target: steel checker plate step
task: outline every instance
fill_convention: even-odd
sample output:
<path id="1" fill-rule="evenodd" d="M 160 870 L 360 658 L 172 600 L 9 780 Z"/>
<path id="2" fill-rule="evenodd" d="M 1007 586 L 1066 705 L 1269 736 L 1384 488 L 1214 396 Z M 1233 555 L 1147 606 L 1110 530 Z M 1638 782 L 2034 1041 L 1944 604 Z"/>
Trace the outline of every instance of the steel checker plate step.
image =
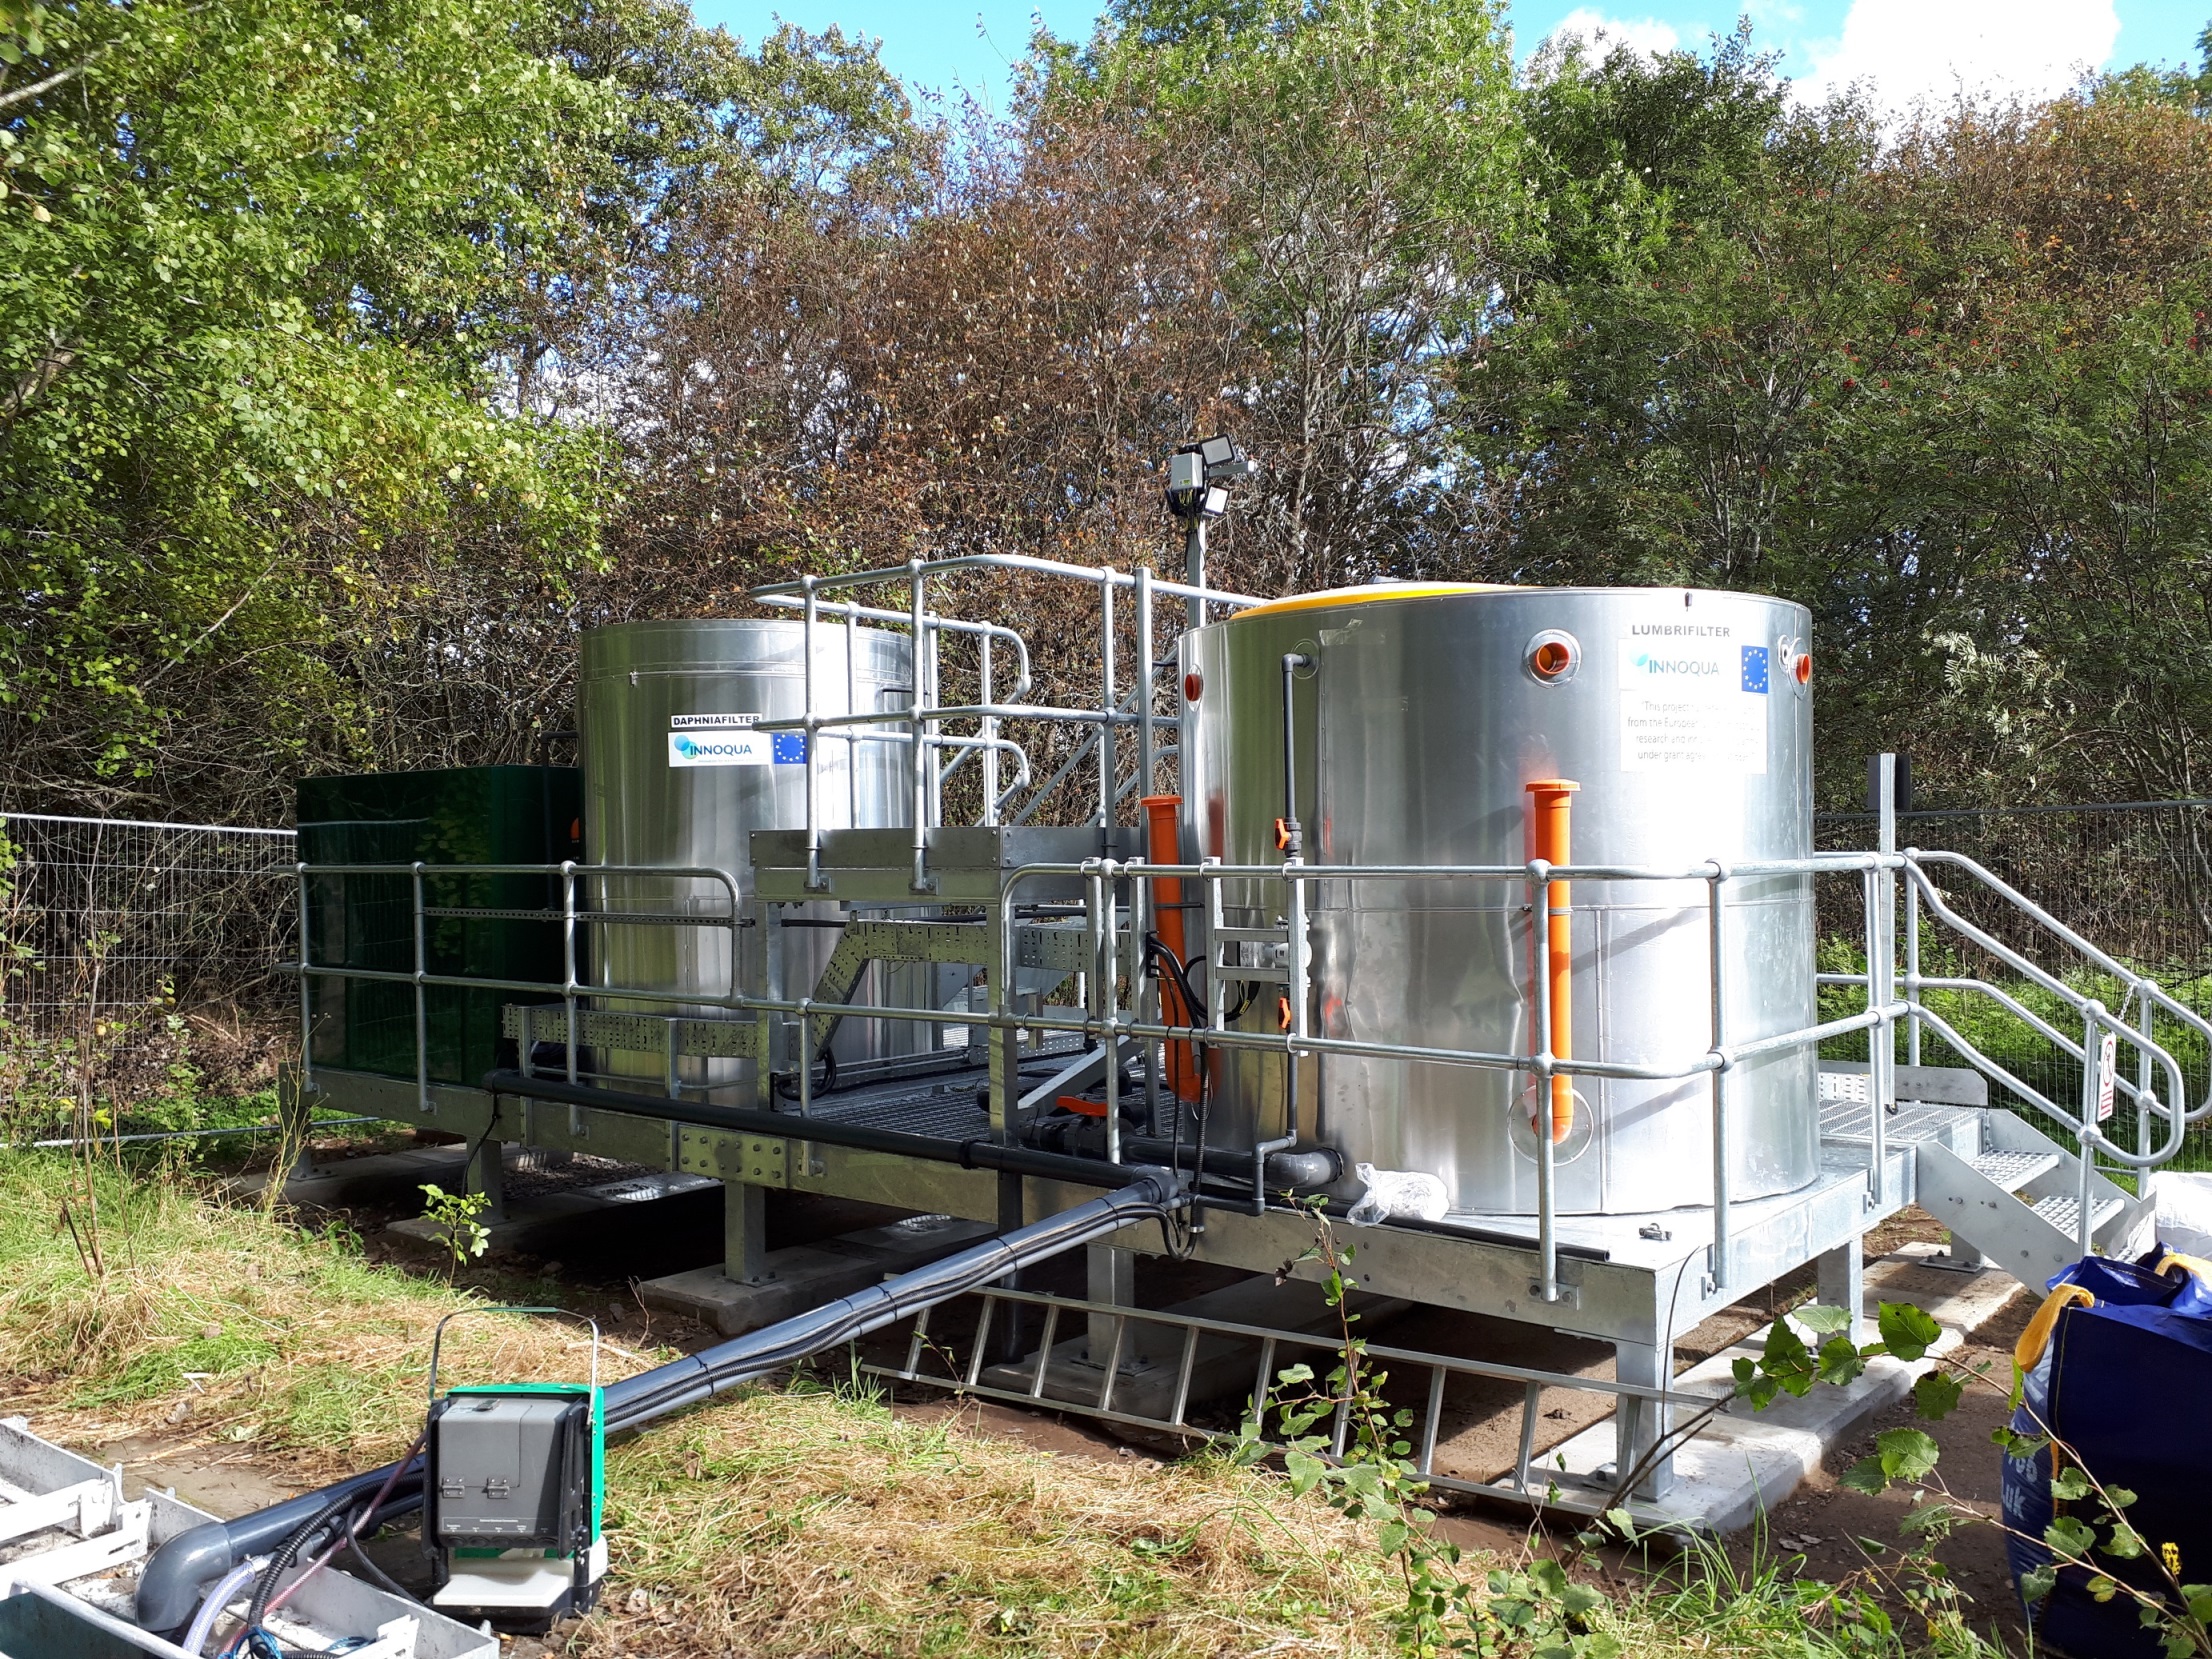
<path id="1" fill-rule="evenodd" d="M 2011 1193 L 2038 1177 L 2059 1167 L 2060 1159 L 2056 1154 L 2012 1151 L 1991 1151 L 1978 1154 L 1971 1161 L 1975 1171 Z"/>
<path id="2" fill-rule="evenodd" d="M 2079 1204 L 2075 1197 L 2055 1195 L 2039 1200 L 2032 1206 L 2033 1212 L 2063 1233 L 2074 1234 L 2078 1232 Z M 2093 1211 L 2092 1232 L 2101 1227 L 2124 1207 L 2124 1201 L 2113 1197 L 2097 1202 Z"/>

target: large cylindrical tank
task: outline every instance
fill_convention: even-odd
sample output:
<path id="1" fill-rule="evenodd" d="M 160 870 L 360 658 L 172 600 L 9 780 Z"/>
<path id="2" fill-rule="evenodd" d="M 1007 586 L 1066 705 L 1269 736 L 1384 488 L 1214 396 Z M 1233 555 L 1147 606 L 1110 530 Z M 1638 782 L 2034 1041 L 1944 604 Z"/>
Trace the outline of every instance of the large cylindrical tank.
<path id="1" fill-rule="evenodd" d="M 1677 589 L 1539 589 L 1397 585 L 1294 597 L 1249 610 L 1184 637 L 1185 854 L 1245 864 L 1278 862 L 1273 825 L 1283 810 L 1283 656 L 1312 658 L 1294 684 L 1296 806 L 1312 864 L 1520 864 L 1530 856 L 1528 782 L 1573 779 L 1573 862 L 1654 866 L 1805 857 L 1811 852 L 1810 697 L 1800 673 L 1810 616 L 1796 604 L 1746 594 Z M 1311 884 L 1312 1026 L 1328 1037 L 1499 1052 L 1530 1051 L 1532 945 L 1526 885 L 1437 880 Z M 1324 1055 L 1300 1070 L 1299 1130 L 1377 1168 L 1435 1173 L 1458 1213 L 1527 1214 L 1537 1206 L 1532 1084 L 1521 1073 Z M 1711 1037 L 1707 886 L 1692 882 L 1574 884 L 1572 1008 L 1577 1057 L 1666 1066 L 1704 1053 Z M 1659 1082 L 1578 1079 L 1578 1130 L 1559 1146 L 1558 1207 L 1562 1213 L 1631 1213 L 1712 1202 L 1711 1079 Z M 1722 968 L 1727 1039 L 1733 1043 L 1814 1023 L 1814 910 L 1811 877 L 1792 875 L 1731 882 Z M 1756 1059 L 1729 1073 L 1731 1197 L 1785 1193 L 1814 1179 L 1819 1162 L 1815 1054 L 1804 1048 Z M 1220 1053 L 1214 1134 L 1279 1134 L 1285 1121 L 1285 1065 L 1276 1056 Z M 1282 915 L 1283 883 L 1230 885 L 1228 921 L 1266 927 Z M 1243 1016 L 1245 1029 L 1276 1030 L 1272 993 Z"/>
<path id="2" fill-rule="evenodd" d="M 637 621 L 591 629 L 582 635 L 578 703 L 587 861 L 599 864 L 712 867 L 732 874 L 744 905 L 752 898 L 749 836 L 754 830 L 802 828 L 807 820 L 803 736 L 756 732 L 757 721 L 799 718 L 806 713 L 805 626 L 782 620 Z M 737 938 L 739 989 L 766 990 L 760 933 L 642 922 L 596 926 L 591 967 L 597 984 L 718 995 L 731 984 L 731 943 Z M 817 715 L 903 711 L 912 693 L 912 650 L 908 637 L 870 628 L 818 623 L 814 631 L 814 702 Z M 910 822 L 907 745 L 819 734 L 818 821 L 823 829 L 894 827 Z M 708 878 L 608 879 L 594 902 L 615 911 L 724 914 L 728 891 Z M 804 994 L 836 934 L 825 928 L 786 935 L 783 968 L 788 994 Z M 683 1068 L 685 1081 L 739 1090 L 751 1081 L 750 1063 L 692 1061 Z M 660 1077 L 663 1063 L 648 1054 L 616 1052 L 598 1057 L 608 1074 Z M 840 1060 L 857 1057 L 883 1034 L 849 1021 L 837 1049 Z M 668 1005 L 611 1003 L 643 1012 L 674 1013 Z M 896 1036 L 930 1028 L 885 1021 Z"/>

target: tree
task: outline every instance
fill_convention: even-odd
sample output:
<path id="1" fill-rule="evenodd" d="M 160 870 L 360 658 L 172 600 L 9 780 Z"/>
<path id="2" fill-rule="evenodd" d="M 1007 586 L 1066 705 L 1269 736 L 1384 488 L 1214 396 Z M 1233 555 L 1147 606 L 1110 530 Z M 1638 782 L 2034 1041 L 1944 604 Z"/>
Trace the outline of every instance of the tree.
<path id="1" fill-rule="evenodd" d="M 1960 107 L 1885 141 L 1848 102 L 1800 115 L 1725 82 L 1759 70 L 1723 50 L 1707 67 L 1718 112 L 1690 86 L 1671 137 L 1633 123 L 1686 68 L 1617 54 L 1600 66 L 1562 66 L 1564 89 L 1539 87 L 1532 129 L 1548 157 L 1612 155 L 1617 190 L 1585 193 L 1565 236 L 1556 216 L 1543 261 L 1515 289 L 1490 353 L 1491 419 L 1466 428 L 1467 469 L 1493 515 L 1454 570 L 1504 579 L 1684 583 L 1776 591 L 1813 609 L 1826 800 L 1856 797 L 1856 757 L 1877 747 L 1909 747 L 1933 790 L 1975 800 L 2201 793 L 2207 706 L 2199 619 L 2205 582 L 2201 415 L 2208 132 L 2196 118 L 2160 101 L 2076 96 L 2029 108 Z M 1717 131 L 1723 167 L 1675 165 L 1673 181 L 1644 188 L 1638 154 L 1684 153 Z"/>
<path id="2" fill-rule="evenodd" d="M 0 552 L 0 702 L 9 795 L 117 807 L 136 799 L 267 802 L 272 759 L 354 736 L 368 719 L 329 658 L 333 642 L 386 640 L 403 631 L 407 591 L 447 564 L 494 557 L 524 582 L 558 581 L 589 553 L 605 493 L 603 448 L 590 433 L 518 417 L 487 402 L 480 367 L 514 330 L 529 247 L 562 234 L 577 190 L 578 141 L 610 123 L 611 97 L 525 47 L 523 0 L 395 0 L 343 13 L 302 0 L 251 0 L 214 7 L 153 3 L 10 6 L 1 25 L 11 49 L 0 95 Z"/>
<path id="3" fill-rule="evenodd" d="M 1226 542 L 1223 568 L 1262 592 L 1369 579 L 1400 572 L 1458 532 L 1445 434 L 1483 353 L 1495 285 L 1538 219 L 1507 37 L 1489 0 L 1332 0 L 1315 5 L 1266 0 L 1200 7 L 1174 0 L 1119 0 L 1086 52 L 1048 61 L 1043 108 L 1087 100 L 1144 130 L 1222 202 L 1211 232 L 1223 242 L 1221 292 L 1203 326 L 1240 337 L 1252 371 L 1223 397 L 1233 428 L 1264 466 Z"/>

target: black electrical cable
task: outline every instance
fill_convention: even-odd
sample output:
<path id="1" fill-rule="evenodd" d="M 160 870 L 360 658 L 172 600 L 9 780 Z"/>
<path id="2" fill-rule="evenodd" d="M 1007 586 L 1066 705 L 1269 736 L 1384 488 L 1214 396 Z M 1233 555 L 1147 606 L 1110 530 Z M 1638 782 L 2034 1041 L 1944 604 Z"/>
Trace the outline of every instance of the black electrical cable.
<path id="1" fill-rule="evenodd" d="M 825 1047 L 818 1057 L 822 1066 L 822 1081 L 811 1093 L 817 1098 L 833 1093 L 836 1089 L 838 1074 L 834 1053 Z M 797 1080 L 785 1073 L 775 1079 L 774 1086 L 779 1098 L 794 1100 L 800 1098 Z"/>
<path id="2" fill-rule="evenodd" d="M 347 1548 L 355 1564 L 378 1586 L 388 1592 L 418 1606 L 425 1605 L 417 1595 L 400 1584 L 370 1558 L 363 1547 L 363 1537 L 371 1529 L 364 1527 L 359 1531 L 348 1531 Z"/>
<path id="3" fill-rule="evenodd" d="M 1196 1116 L 1195 1159 L 1190 1181 L 1190 1202 L 1172 1223 L 1179 1236 L 1170 1252 L 1173 1259 L 1186 1259 L 1195 1248 L 1196 1238 L 1202 1227 L 1203 1191 L 1206 1145 L 1210 1111 L 1210 1073 L 1206 1046 L 1197 1034 L 1209 1028 L 1197 1017 L 1203 1004 L 1190 983 L 1187 964 L 1150 931 L 1144 936 L 1148 960 L 1166 962 L 1189 1019 L 1187 1027 L 1195 1035 L 1191 1048 L 1200 1085 Z M 1170 1169 L 1181 1179 L 1180 1154 L 1183 1115 L 1179 1100 L 1173 1107 L 1174 1126 L 1170 1154 Z M 1248 984 L 1234 1009 L 1225 1012 L 1225 1022 L 1235 1020 L 1250 1005 L 1257 984 Z"/>
<path id="4" fill-rule="evenodd" d="M 272 1554 L 257 1579 L 240 1634 L 247 1639 L 259 1630 L 281 1577 L 295 1562 L 308 1542 L 332 1517 L 352 1508 L 358 1494 L 342 1492 L 304 1520 L 287 1536 Z M 237 1652 L 237 1638 L 232 1649 Z"/>

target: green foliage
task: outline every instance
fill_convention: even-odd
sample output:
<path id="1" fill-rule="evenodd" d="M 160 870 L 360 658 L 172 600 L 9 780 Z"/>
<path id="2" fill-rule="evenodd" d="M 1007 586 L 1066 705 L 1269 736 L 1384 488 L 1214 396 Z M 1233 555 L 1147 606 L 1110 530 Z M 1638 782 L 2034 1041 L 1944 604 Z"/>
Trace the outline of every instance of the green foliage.
<path id="1" fill-rule="evenodd" d="M 403 582 L 394 559 L 422 568 L 496 545 L 509 570 L 558 578 L 589 553 L 606 493 L 604 445 L 589 432 L 504 411 L 485 398 L 480 367 L 518 333 L 534 251 L 567 235 L 582 159 L 614 121 L 614 96 L 527 48 L 531 0 L 391 0 L 344 10 L 297 0 L 208 5 L 46 7 L 0 90 L 0 557 L 0 705 L 16 729 L 76 754 L 76 774 L 127 780 L 151 768 L 179 696 L 207 672 L 246 674 L 281 724 L 353 722 L 317 653 L 341 631 L 385 630 Z"/>
<path id="2" fill-rule="evenodd" d="M 491 1238 L 480 1219 L 490 1206 L 489 1194 L 452 1192 L 428 1182 L 419 1188 L 425 1195 L 424 1217 L 432 1223 L 437 1240 L 448 1257 L 449 1272 L 466 1265 L 471 1258 L 484 1256 Z"/>

